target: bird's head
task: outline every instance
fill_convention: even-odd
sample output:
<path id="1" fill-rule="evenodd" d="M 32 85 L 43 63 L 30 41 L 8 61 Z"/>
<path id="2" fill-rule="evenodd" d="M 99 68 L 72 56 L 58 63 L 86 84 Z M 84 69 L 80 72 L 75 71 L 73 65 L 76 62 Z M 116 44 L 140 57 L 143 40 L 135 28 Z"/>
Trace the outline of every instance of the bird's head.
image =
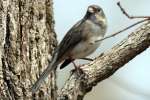
<path id="1" fill-rule="evenodd" d="M 100 6 L 96 5 L 90 5 L 87 10 L 87 12 L 85 16 L 86 19 L 90 19 L 96 22 L 100 23 L 104 23 L 105 25 L 106 21 L 106 18 L 102 8 Z"/>
<path id="2" fill-rule="evenodd" d="M 102 9 L 97 5 L 90 5 L 87 10 L 87 13 L 91 14 L 95 14 L 100 12 Z"/>

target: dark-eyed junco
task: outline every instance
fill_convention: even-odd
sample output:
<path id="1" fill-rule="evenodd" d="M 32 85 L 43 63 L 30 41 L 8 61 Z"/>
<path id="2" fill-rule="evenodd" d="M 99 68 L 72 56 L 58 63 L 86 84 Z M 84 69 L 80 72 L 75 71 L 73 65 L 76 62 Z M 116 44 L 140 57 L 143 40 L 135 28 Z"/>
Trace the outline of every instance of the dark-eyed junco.
<path id="1" fill-rule="evenodd" d="M 68 64 L 76 59 L 84 58 L 94 52 L 99 46 L 101 42 L 96 42 L 96 40 L 103 38 L 106 32 L 107 26 L 107 21 L 104 13 L 102 9 L 102 8 L 97 5 L 90 5 L 88 8 L 86 13 L 84 17 L 71 28 L 64 37 L 60 44 L 58 46 L 55 50 L 51 61 L 48 66 L 40 76 L 38 80 L 35 83 L 32 88 L 32 92 L 36 92 L 38 89 L 43 80 L 49 75 L 52 70 L 56 69 L 57 65 L 63 62 L 62 66 L 59 68 L 62 68 L 66 66 Z"/>

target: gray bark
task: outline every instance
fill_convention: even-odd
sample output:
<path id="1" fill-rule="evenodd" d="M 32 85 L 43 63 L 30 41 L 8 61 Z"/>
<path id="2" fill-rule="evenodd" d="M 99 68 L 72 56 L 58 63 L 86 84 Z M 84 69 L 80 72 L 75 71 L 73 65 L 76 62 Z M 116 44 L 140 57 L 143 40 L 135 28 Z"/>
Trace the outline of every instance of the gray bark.
<path id="1" fill-rule="evenodd" d="M 82 100 L 86 93 L 90 92 L 92 88 L 100 82 L 109 77 L 114 73 L 120 68 L 131 60 L 146 49 L 150 46 L 150 21 L 141 26 L 122 41 L 115 46 L 111 49 L 105 52 L 98 57 L 92 62 L 90 64 L 84 65 L 80 67 L 83 72 L 82 73 L 80 76 L 77 76 L 77 72 L 75 72 L 72 74 L 71 74 L 69 78 L 66 82 L 64 86 L 60 92 L 59 97 L 62 100 Z"/>
<path id="2" fill-rule="evenodd" d="M 50 81 L 46 81 L 42 86 L 37 94 L 33 95 L 30 91 L 30 89 L 32 85 L 37 79 L 37 78 L 42 71 L 47 67 L 48 62 L 48 58 L 51 57 L 52 52 L 57 43 L 56 40 L 56 36 L 54 30 L 54 23 L 52 7 L 52 0 L 0 0 L 0 100 L 29 100 L 34 98 L 37 99 L 49 99 L 54 100 L 56 97 L 56 90 L 57 90 L 55 78 L 56 78 L 55 72 L 52 72 L 51 77 L 50 76 L 48 80 L 52 80 Z"/>

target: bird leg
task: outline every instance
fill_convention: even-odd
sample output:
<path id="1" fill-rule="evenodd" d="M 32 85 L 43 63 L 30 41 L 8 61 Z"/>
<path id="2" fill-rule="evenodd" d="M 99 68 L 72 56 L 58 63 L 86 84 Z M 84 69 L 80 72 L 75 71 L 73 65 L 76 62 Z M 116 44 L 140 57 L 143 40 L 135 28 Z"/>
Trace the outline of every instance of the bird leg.
<path id="1" fill-rule="evenodd" d="M 77 71 L 77 75 L 80 76 L 82 73 L 83 75 L 83 72 L 80 68 L 80 67 L 76 65 L 74 61 L 72 61 L 73 64 L 75 68 L 75 71 Z"/>
<path id="2" fill-rule="evenodd" d="M 77 66 L 74 61 L 72 61 L 72 62 L 74 66 L 76 70 L 77 68 Z"/>
<path id="3" fill-rule="evenodd" d="M 79 68 L 75 63 L 73 60 L 72 62 L 75 68 L 75 70 L 78 70 Z"/>
<path id="4" fill-rule="evenodd" d="M 81 80 L 81 81 L 85 82 L 85 76 L 87 79 L 88 76 L 84 73 L 82 69 L 80 69 L 80 67 L 76 65 L 74 61 L 72 61 L 73 65 L 74 65 L 75 69 L 71 71 L 71 76 L 76 70 L 76 75 L 77 79 Z"/>

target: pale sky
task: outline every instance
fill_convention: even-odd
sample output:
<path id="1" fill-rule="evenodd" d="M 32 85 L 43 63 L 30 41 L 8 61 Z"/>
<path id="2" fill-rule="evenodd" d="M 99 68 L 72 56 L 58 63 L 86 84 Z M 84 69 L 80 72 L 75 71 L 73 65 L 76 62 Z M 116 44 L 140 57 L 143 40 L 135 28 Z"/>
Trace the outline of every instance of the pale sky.
<path id="1" fill-rule="evenodd" d="M 149 81 L 150 73 L 150 67 L 149 63 L 150 55 L 150 48 L 144 52 L 136 57 L 122 68 L 117 71 L 113 76 L 106 80 L 98 84 L 84 99 L 85 100 L 92 100 L 90 99 L 97 100 L 109 100 L 149 100 L 150 96 L 150 79 Z M 92 4 L 96 4 L 102 7 L 106 15 L 108 22 L 108 30 L 106 35 L 108 35 L 120 30 L 121 29 L 137 21 L 138 20 L 130 20 L 125 17 L 120 10 L 116 4 L 117 0 L 54 0 L 54 6 L 55 28 L 56 32 L 58 36 L 57 37 L 58 40 L 61 41 L 63 37 L 66 33 L 76 22 L 82 18 L 86 12 L 87 7 Z M 150 0 L 120 0 L 122 5 L 130 15 L 150 15 L 150 11 L 149 8 Z M 95 56 L 101 53 L 99 52 L 104 52 L 106 51 L 114 45 L 118 43 L 128 35 L 128 33 L 132 32 L 132 31 L 139 26 L 137 26 L 125 32 L 124 32 L 117 36 L 104 41 L 97 51 L 92 55 L 90 56 L 93 57 L 97 57 Z M 60 70 L 58 68 L 58 75 L 59 79 L 58 80 L 58 84 L 62 87 L 64 83 L 66 79 L 67 79 L 70 72 L 69 71 L 73 68 L 71 64 L 65 68 L 66 69 Z M 82 61 L 77 62 L 80 63 L 86 63 Z"/>

